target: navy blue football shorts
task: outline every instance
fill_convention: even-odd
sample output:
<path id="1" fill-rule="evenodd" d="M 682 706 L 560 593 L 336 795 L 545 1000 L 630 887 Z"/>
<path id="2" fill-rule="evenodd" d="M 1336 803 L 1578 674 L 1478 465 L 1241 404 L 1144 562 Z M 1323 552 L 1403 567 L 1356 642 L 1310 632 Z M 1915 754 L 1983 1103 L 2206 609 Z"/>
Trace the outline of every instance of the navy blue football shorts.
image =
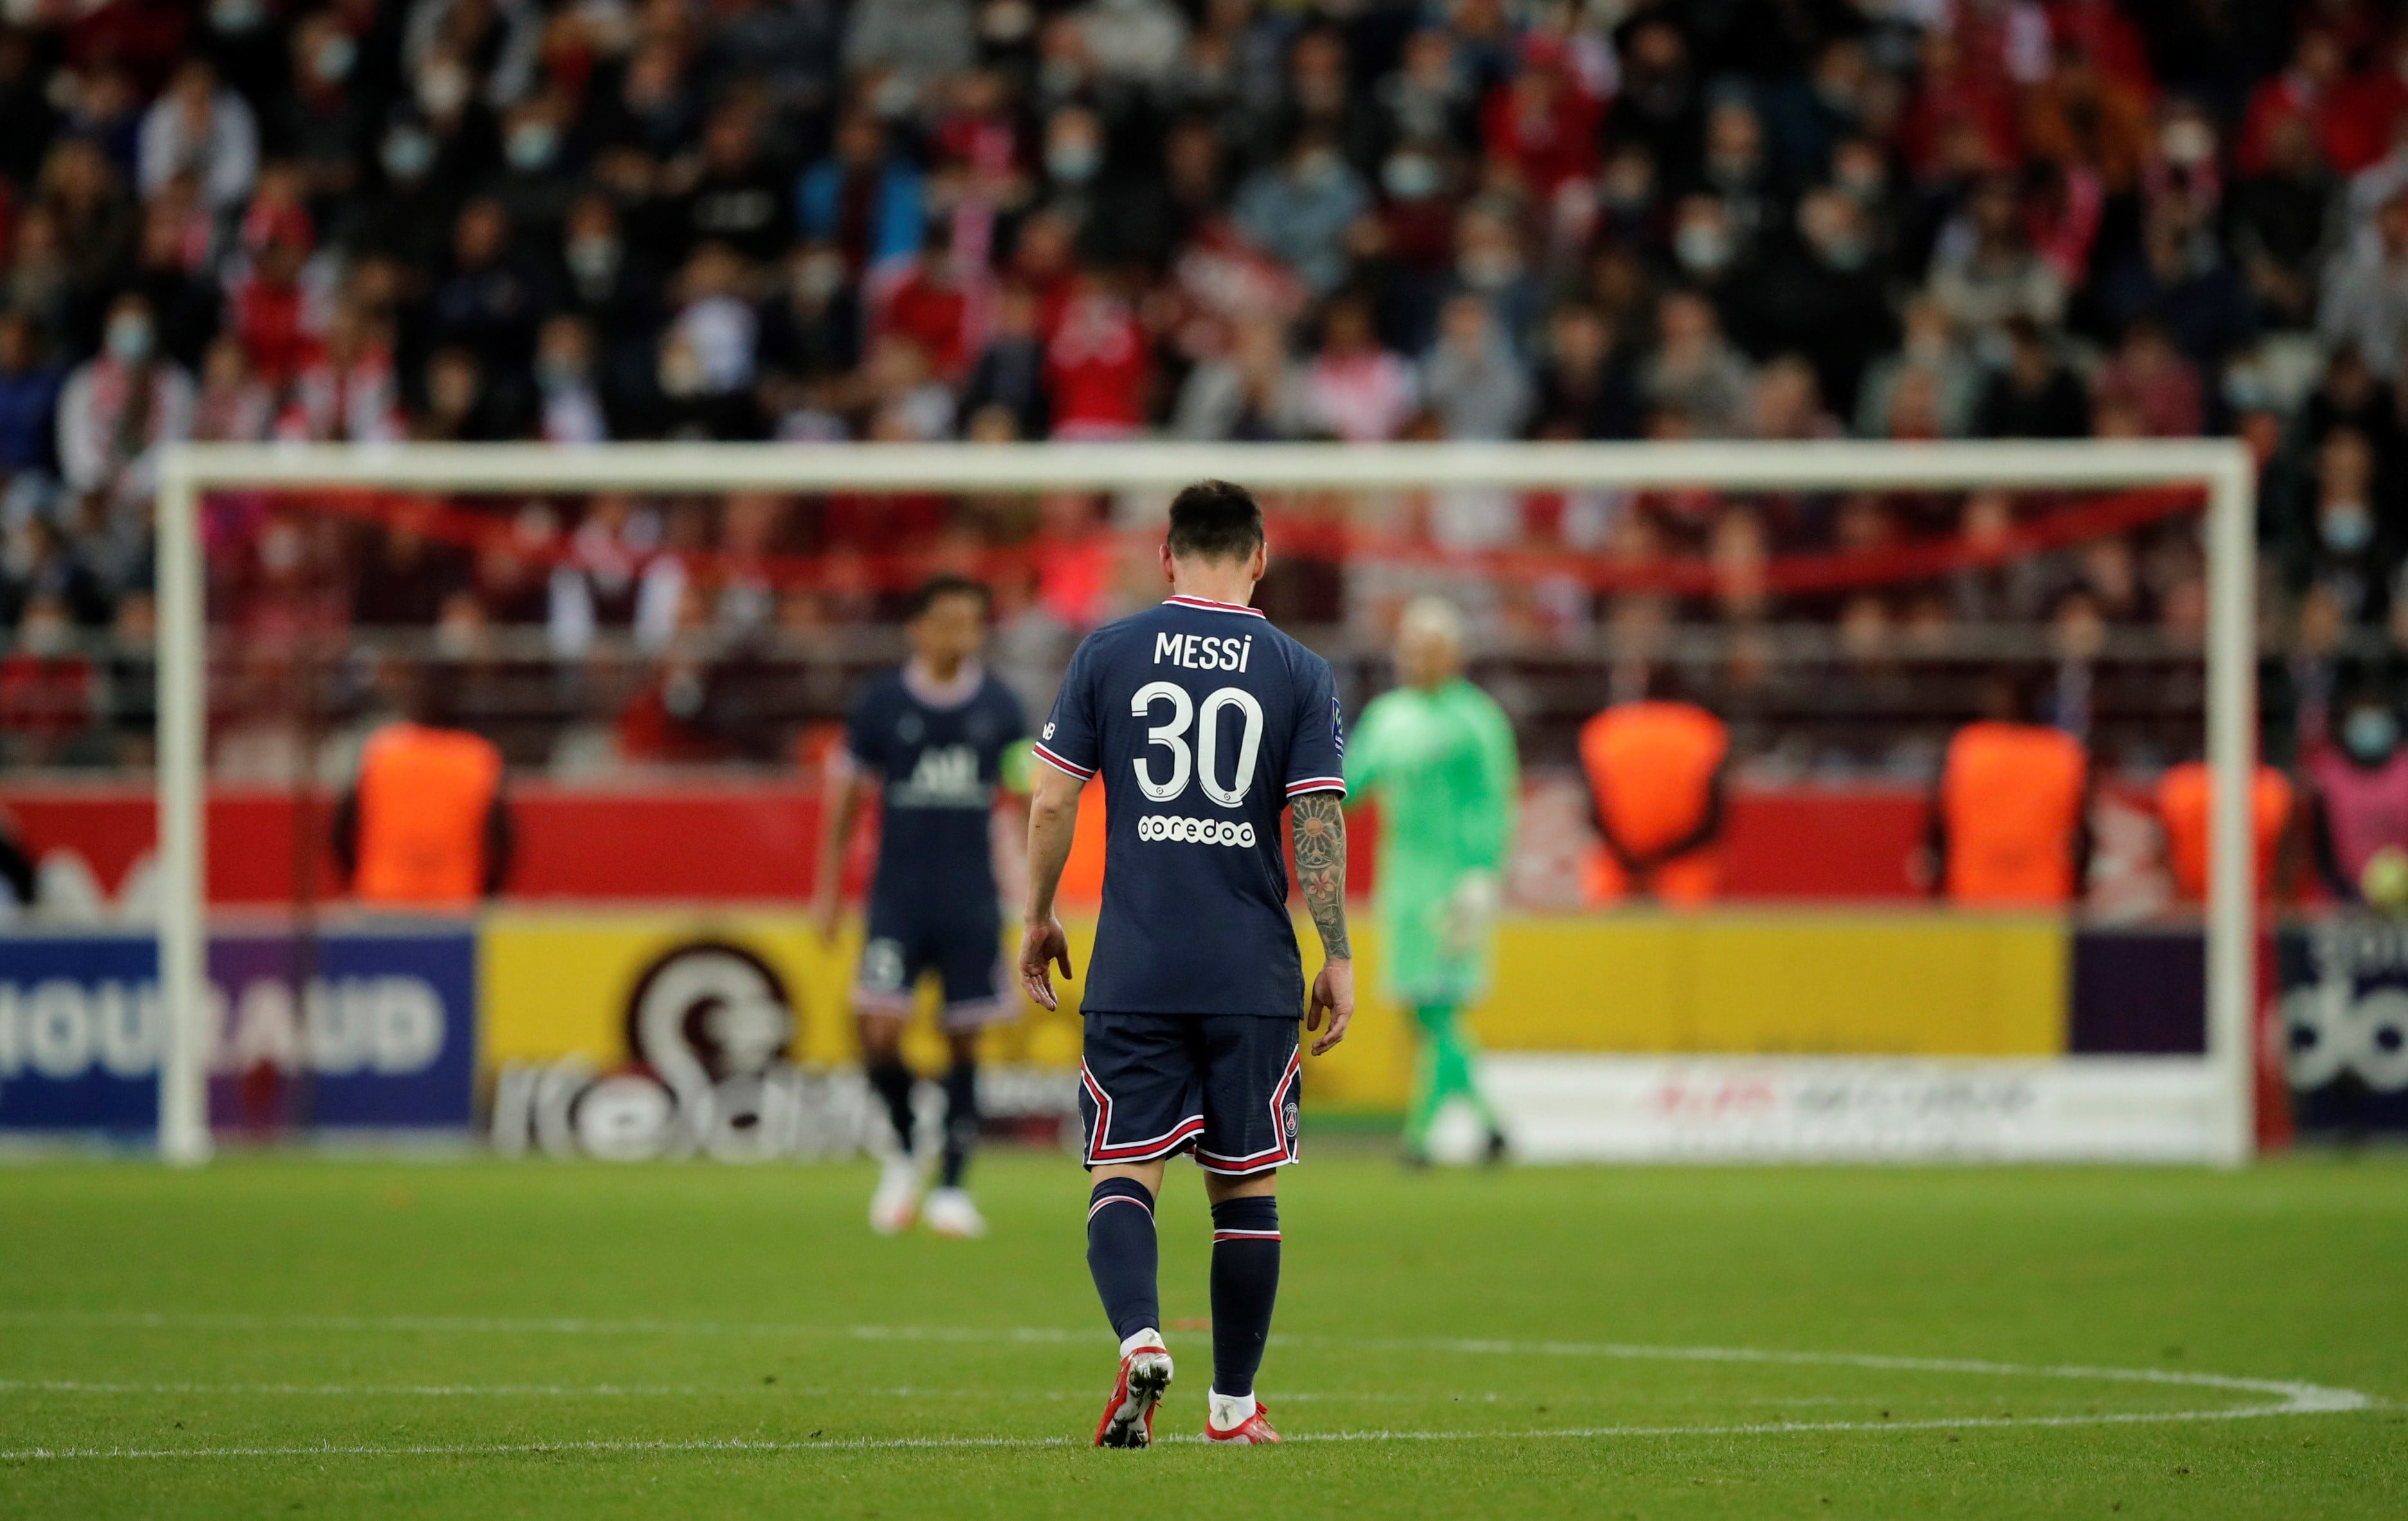
<path id="1" fill-rule="evenodd" d="M 1203 1169 L 1231 1177 L 1259 1172 L 1297 1162 L 1300 1082 L 1300 1022 L 1293 1017 L 1090 1012 L 1084 1012 L 1081 1101 L 1086 1166 L 1152 1161 L 1191 1149 Z"/>
<path id="2" fill-rule="evenodd" d="M 974 1029 L 1005 1016 L 1010 1011 L 1002 995 L 1006 981 L 999 910 L 989 904 L 982 911 L 953 908 L 937 913 L 873 898 L 868 908 L 865 940 L 853 992 L 857 1012 L 908 1018 L 916 1008 L 916 991 L 923 978 L 933 973 L 941 983 L 941 1024 L 949 1030 Z"/>

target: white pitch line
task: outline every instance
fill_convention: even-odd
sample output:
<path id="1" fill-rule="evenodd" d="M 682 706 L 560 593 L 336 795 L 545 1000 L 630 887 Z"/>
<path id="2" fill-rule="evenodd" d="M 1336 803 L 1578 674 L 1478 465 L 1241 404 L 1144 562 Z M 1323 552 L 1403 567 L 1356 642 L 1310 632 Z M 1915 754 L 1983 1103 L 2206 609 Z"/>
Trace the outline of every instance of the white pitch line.
<path id="1" fill-rule="evenodd" d="M 1363 1430 L 1293 1434 L 1290 1442 L 1455 1442 L 1663 1438 L 2161 1424 L 2348 1413 L 2371 1408 L 2371 1398 L 2358 1391 L 2299 1382 L 2157 1369 L 2125 1369 L 1862 1354 L 1482 1339 L 1379 1339 L 1280 1336 L 1276 1343 L 1474 1356 L 1505 1355 L 1856 1368 L 1875 1370 L 2150 1384 L 2275 1396 L 2275 1401 L 2214 1409 L 1898 1420 L 1596 1426 L 1517 1430 Z M 1029 1343 L 1098 1341 L 1098 1336 L 1054 1328 L 914 1327 L 552 1318 L 523 1320 L 468 1317 L 287 1317 L 64 1312 L 5 1312 L 0 1324 L 132 1326 L 148 1328 L 572 1334 L 828 1336 L 870 1341 Z M 0 1452 L 0 1461 L 51 1459 L 475 1456 L 577 1453 L 786 1452 L 1068 1446 L 1070 1438 L 949 1437 L 766 1442 L 724 1439 L 460 1444 L 185 1448 L 34 1448 Z"/>
<path id="2" fill-rule="evenodd" d="M 750 1384 L 734 1385 L 505 1384 L 501 1385 L 415 1384 L 352 1385 L 263 1382 L 133 1382 L 0 1377 L 0 1393 L 49 1393 L 119 1396 L 229 1395 L 327 1398 L 686 1398 L 769 1394 L 782 1397 L 847 1399 L 960 1399 L 992 1398 L 994 1388 L 870 1387 Z M 1283 1391 L 1282 1402 L 1354 1401 L 1405 1403 L 1452 1399 L 1483 1403 L 1500 1403 L 1503 1395 L 1493 1391 L 1455 1396 L 1440 1393 Z M 1013 1390 L 1012 1399 L 1086 1402 L 1094 1390 Z"/>
<path id="3" fill-rule="evenodd" d="M 589 1441 L 483 1444 L 311 1445 L 196 1448 L 36 1448 L 0 1452 L 0 1462 L 85 1459 L 210 1459 L 352 1456 L 487 1456 L 570 1454 L 694 1453 L 784 1454 L 832 1451 L 1054 1448 L 1082 1445 L 1070 1437 L 963 1437 L 834 1439 L 768 1442 L 734 1439 Z M 1289 1433 L 1286 1442 L 1522 1442 L 1983 1429 L 2178 1423 L 2249 1419 L 2287 1414 L 2333 1413 L 2284 1404 L 2233 1407 L 2215 1411 L 2136 1412 L 2028 1417 L 1978 1417 L 1871 1421 L 1763 1422 L 1708 1425 L 1627 1425 L 1526 1429 L 1419 1431 L 1378 1429 Z M 1200 1436 L 1172 1436 L 1162 1440 L 1171 1444 L 1200 1444 Z"/>
<path id="4" fill-rule="evenodd" d="M 979 1343 L 1105 1343 L 1104 1334 L 1054 1327 L 910 1327 L 567 1317 L 332 1316 L 124 1312 L 0 1311 L 0 1325 L 46 1326 L 89 1325 L 183 1330 L 272 1331 L 338 1331 L 492 1335 L 685 1335 L 767 1339 L 804 1338 Z M 2274 1396 L 2305 1411 L 2364 1409 L 2366 1395 L 2306 1383 L 2159 1369 L 2126 1369 L 1832 1352 L 1498 1339 L 1337 1337 L 1276 1333 L 1268 1339 L 1273 1346 L 1337 1345 L 1351 1349 L 1475 1356 L 1546 1356 L 1840 1367 L 1875 1370 L 2167 1385 Z"/>

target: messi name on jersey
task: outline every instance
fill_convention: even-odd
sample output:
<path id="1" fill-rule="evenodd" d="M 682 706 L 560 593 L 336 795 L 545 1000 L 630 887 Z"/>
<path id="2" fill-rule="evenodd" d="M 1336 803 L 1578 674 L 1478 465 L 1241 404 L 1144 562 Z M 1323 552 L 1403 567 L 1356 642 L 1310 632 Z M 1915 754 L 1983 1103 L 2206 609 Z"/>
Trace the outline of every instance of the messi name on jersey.
<path id="1" fill-rule="evenodd" d="M 1246 671 L 1250 665 L 1254 641 L 1251 635 L 1241 638 L 1221 638 L 1165 631 L 1157 633 L 1154 643 L 1154 664 L 1171 664 L 1189 669 Z"/>

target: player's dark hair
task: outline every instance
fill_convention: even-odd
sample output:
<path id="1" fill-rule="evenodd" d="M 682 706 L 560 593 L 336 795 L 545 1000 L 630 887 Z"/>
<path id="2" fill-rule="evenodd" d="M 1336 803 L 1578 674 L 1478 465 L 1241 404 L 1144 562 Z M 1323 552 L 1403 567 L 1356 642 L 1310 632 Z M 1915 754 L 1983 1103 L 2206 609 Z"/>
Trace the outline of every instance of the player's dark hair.
<path id="1" fill-rule="evenodd" d="M 1191 484 L 1181 491 L 1170 505 L 1168 546 L 1174 558 L 1222 561 L 1244 559 L 1266 540 L 1260 506 L 1245 488 L 1225 481 L 1210 480 Z"/>
<path id="2" fill-rule="evenodd" d="M 943 573 L 932 577 L 922 583 L 914 593 L 909 604 L 908 618 L 914 621 L 924 615 L 939 601 L 948 596 L 962 595 L 973 597 L 980 602 L 982 612 L 992 609 L 992 592 L 985 584 L 970 578 L 952 573 Z"/>

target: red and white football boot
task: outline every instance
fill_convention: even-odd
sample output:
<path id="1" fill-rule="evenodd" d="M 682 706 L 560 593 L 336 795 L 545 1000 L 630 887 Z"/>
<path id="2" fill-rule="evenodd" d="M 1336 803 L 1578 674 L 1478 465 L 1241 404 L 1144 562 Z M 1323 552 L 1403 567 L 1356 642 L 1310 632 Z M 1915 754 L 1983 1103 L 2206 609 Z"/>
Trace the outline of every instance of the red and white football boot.
<path id="1" fill-rule="evenodd" d="M 1208 1442 L 1237 1444 L 1280 1444 L 1283 1440 L 1268 1421 L 1267 1407 L 1257 1401 L 1254 1413 L 1232 1428 L 1225 1429 L 1215 1426 L 1209 1414 L 1205 1433 Z"/>
<path id="2" fill-rule="evenodd" d="M 1101 1447 L 1141 1448 L 1151 1446 L 1151 1428 L 1154 1411 L 1171 1383 L 1174 1369 L 1171 1357 L 1157 1338 L 1151 1342 L 1131 1348 L 1121 1359 L 1115 1385 L 1096 1432 L 1095 1445 Z"/>

